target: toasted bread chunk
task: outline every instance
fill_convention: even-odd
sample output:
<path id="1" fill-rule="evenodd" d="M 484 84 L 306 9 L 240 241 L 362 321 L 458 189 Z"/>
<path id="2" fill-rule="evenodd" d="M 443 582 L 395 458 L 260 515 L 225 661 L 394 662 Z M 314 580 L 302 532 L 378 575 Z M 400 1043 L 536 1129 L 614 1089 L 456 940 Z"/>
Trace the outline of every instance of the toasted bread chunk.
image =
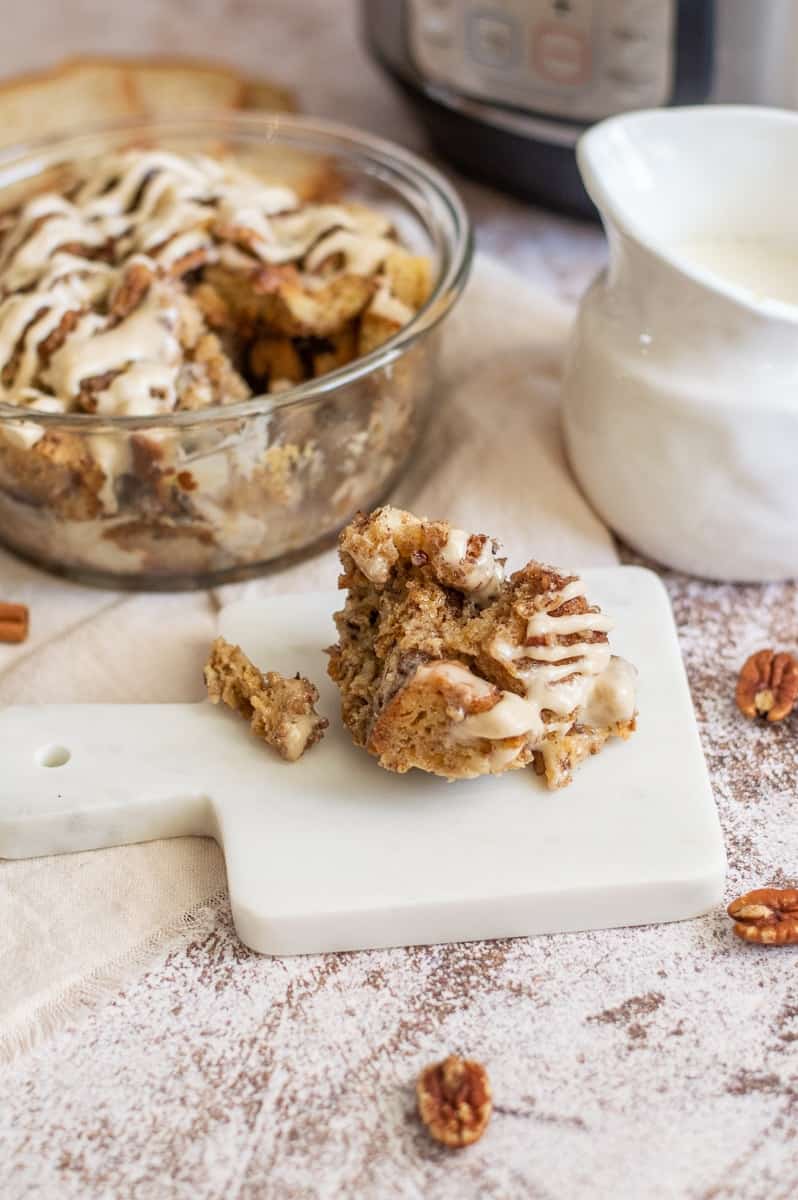
<path id="1" fill-rule="evenodd" d="M 329 673 L 340 689 L 343 719 L 356 743 L 371 752 L 386 769 L 402 773 L 414 767 L 452 780 L 519 769 L 531 763 L 555 789 L 570 782 L 573 767 L 613 737 L 627 738 L 635 728 L 635 669 L 611 652 L 607 635 L 612 622 L 586 599 L 583 583 L 575 576 L 532 561 L 506 580 L 499 542 L 484 535 L 468 535 L 442 521 L 428 521 L 389 506 L 355 519 L 340 535 L 341 587 L 348 591 L 344 607 L 335 617 L 340 639 L 330 651 Z"/>
<path id="2" fill-rule="evenodd" d="M 311 746 L 320 740 L 329 723 L 314 710 L 318 699 L 317 689 L 304 677 L 287 678 L 276 672 L 261 673 L 239 648 L 218 637 L 213 645 L 204 673 L 209 698 L 215 705 L 221 701 L 249 721 L 253 733 L 273 748 L 287 761 L 294 762 Z"/>

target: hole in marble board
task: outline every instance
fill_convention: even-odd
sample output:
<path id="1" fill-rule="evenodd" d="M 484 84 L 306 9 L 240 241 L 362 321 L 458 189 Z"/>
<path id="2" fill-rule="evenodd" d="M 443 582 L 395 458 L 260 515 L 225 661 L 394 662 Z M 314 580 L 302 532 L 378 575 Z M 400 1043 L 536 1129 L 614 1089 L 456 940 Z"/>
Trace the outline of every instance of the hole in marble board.
<path id="1" fill-rule="evenodd" d="M 40 766 L 50 768 L 61 767 L 70 761 L 71 757 L 71 751 L 67 748 L 63 746 L 55 744 L 52 744 L 41 747 L 35 754 L 35 759 Z"/>

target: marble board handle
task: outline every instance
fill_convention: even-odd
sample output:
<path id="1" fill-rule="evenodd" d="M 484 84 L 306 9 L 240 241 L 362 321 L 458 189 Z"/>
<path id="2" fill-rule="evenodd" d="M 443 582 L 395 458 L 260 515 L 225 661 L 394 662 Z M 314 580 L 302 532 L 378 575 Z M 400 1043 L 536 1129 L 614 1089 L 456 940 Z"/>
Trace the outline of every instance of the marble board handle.
<path id="1" fill-rule="evenodd" d="M 14 706 L 0 710 L 0 857 L 16 858 L 89 849 L 186 834 L 217 835 L 216 818 L 207 790 L 212 767 L 231 758 L 231 729 L 207 703 L 185 704 Z"/>

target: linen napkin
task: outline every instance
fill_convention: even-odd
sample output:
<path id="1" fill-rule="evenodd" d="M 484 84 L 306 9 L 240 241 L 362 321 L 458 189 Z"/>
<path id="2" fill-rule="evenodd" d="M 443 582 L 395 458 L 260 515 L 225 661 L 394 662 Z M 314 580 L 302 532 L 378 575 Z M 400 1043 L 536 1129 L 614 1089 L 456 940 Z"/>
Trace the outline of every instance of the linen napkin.
<path id="1" fill-rule="evenodd" d="M 494 261 L 478 256 L 466 294 L 448 321 L 441 386 L 433 417 L 392 501 L 431 517 L 446 517 L 461 527 L 501 537 L 513 567 L 533 556 L 568 568 L 617 562 L 612 538 L 584 501 L 567 468 L 560 439 L 557 396 L 563 351 L 573 311 Z M 191 926 L 192 913 L 225 888 L 224 863 L 216 844 L 201 838 L 183 838 L 112 849 L 0 864 L 0 1057 L 14 1052 L 120 988 L 129 974 L 165 951 Z M 31 637 L 21 647 L 0 646 L 0 704 L 64 702 L 161 702 L 198 700 L 203 696 L 202 670 L 221 605 L 235 598 L 334 587 L 337 573 L 334 550 L 257 581 L 192 594 L 140 595 L 87 589 L 55 579 L 0 551 L 0 597 L 30 605 Z"/>

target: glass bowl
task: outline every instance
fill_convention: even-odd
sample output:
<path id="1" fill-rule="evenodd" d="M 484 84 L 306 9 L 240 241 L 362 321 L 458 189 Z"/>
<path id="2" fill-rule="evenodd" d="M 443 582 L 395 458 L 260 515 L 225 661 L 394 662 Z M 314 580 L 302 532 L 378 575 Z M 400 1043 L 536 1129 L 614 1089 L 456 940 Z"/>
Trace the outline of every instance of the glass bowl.
<path id="1" fill-rule="evenodd" d="M 0 153 L 0 208 L 8 207 L 31 188 L 45 188 L 65 164 L 139 145 L 228 156 L 246 167 L 280 173 L 280 163 L 342 196 L 387 211 L 407 248 L 431 259 L 433 284 L 428 301 L 398 333 L 373 351 L 343 367 L 282 392 L 257 396 L 239 403 L 149 417 L 99 417 L 84 413 L 31 413 L 0 401 L 0 542 L 23 557 L 54 572 L 96 585 L 150 590 L 205 587 L 252 576 L 281 560 L 322 546 L 360 509 L 368 510 L 386 496 L 404 467 L 435 396 L 440 343 L 446 317 L 462 292 L 468 274 L 472 242 L 469 221 L 457 193 L 439 172 L 398 146 L 353 129 L 295 116 L 244 115 L 128 122 L 93 127 L 76 136 L 54 137 Z M 54 450 L 32 470 L 30 445 L 49 433 Z M 97 490 L 97 470 L 104 471 L 104 484 Z"/>

